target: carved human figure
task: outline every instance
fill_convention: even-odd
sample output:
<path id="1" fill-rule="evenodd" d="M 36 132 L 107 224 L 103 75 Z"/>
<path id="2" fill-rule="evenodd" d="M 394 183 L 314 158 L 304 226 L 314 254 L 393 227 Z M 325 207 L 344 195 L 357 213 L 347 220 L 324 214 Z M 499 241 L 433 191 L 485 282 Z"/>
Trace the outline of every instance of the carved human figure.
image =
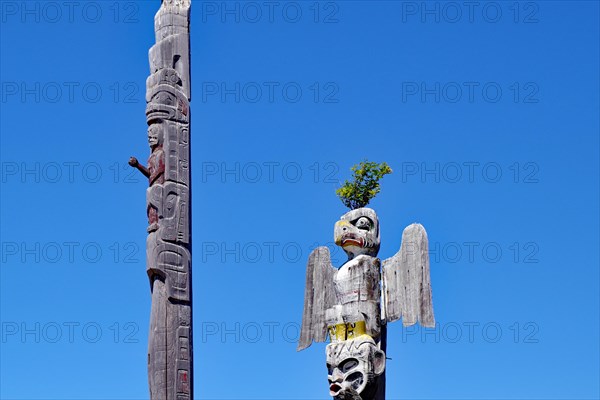
<path id="1" fill-rule="evenodd" d="M 148 257 L 147 266 L 150 280 L 152 297 L 150 319 L 148 359 L 149 369 L 150 393 L 151 398 L 160 398 L 167 384 L 164 372 L 167 368 L 165 355 L 167 351 L 166 342 L 166 333 L 167 293 L 163 273 L 156 273 L 157 268 L 156 261 L 153 257 Z M 130 158 L 129 165 L 139 170 L 149 181 L 149 200 L 156 196 L 150 195 L 157 185 L 164 185 L 164 173 L 165 169 L 162 126 L 160 122 L 150 124 L 147 131 L 149 146 L 151 150 L 147 166 L 141 165 L 135 156 Z M 149 254 L 153 254 L 151 250 L 157 246 L 159 240 L 157 236 L 159 217 L 157 206 L 151 201 L 147 202 L 148 228 L 147 247 Z"/>
<path id="2" fill-rule="evenodd" d="M 143 166 L 135 157 L 131 157 L 128 164 L 139 170 L 142 174 L 148 178 L 150 187 L 156 184 L 163 184 L 164 180 L 165 164 L 163 146 L 163 130 L 160 122 L 152 123 L 148 128 L 148 142 L 151 149 L 151 153 L 148 159 L 148 167 Z M 151 232 L 158 229 L 158 211 L 156 205 L 149 203 L 147 207 L 148 221 L 148 231 Z"/>
<path id="3" fill-rule="evenodd" d="M 427 327 L 435 326 L 431 296 L 427 234 L 420 224 L 412 224 L 404 230 L 401 247 L 397 254 L 382 263 L 377 256 L 380 246 L 379 222 L 375 211 L 369 208 L 359 208 L 344 214 L 335 225 L 334 232 L 335 244 L 341 247 L 348 256 L 348 260 L 338 269 L 331 264 L 329 248 L 320 246 L 311 253 L 307 267 L 304 312 L 298 350 L 303 350 L 314 341 L 323 343 L 329 335 L 331 342 L 326 349 L 329 374 L 330 395 L 337 400 L 349 399 L 358 400 L 383 400 L 385 395 L 385 366 L 386 324 L 402 318 L 405 327 L 418 322 Z"/>

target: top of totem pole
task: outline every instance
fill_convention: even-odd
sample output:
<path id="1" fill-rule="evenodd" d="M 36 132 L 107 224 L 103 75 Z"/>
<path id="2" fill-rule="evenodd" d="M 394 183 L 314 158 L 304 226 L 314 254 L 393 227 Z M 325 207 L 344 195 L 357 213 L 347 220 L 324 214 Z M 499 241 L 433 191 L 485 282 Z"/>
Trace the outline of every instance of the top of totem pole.
<path id="1" fill-rule="evenodd" d="M 189 18 L 190 14 L 191 0 L 162 0 L 161 6 L 155 17 L 155 26 L 156 40 L 157 42 L 171 35 L 182 34 L 189 34 Z"/>
<path id="2" fill-rule="evenodd" d="M 190 66 L 190 43 L 189 39 L 190 11 L 191 0 L 163 0 L 160 9 L 156 14 L 154 22 L 155 26 L 156 43 L 149 51 L 150 71 L 151 75 L 147 79 L 146 102 L 160 104 L 158 108 L 150 105 L 147 109 L 147 119 L 150 124 L 173 116 L 177 121 L 187 123 L 189 119 L 188 104 L 191 99 Z"/>
<path id="3" fill-rule="evenodd" d="M 162 0 L 161 3 L 161 7 L 168 6 L 178 7 L 183 8 L 189 8 L 191 4 L 191 0 Z"/>

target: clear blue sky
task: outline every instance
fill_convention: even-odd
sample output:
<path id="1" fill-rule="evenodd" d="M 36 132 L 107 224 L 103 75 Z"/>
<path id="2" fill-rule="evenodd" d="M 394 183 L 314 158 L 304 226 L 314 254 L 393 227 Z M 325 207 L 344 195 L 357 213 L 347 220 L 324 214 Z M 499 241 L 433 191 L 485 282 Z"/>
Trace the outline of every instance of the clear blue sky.
<path id="1" fill-rule="evenodd" d="M 599 2 L 481 2 L 469 7 L 462 2 L 333 2 L 227 3 L 194 1 L 192 12 L 192 85 L 195 387 L 197 399 L 327 399 L 324 343 L 297 354 L 295 341 L 301 317 L 306 259 L 313 246 L 331 244 L 334 221 L 346 211 L 333 192 L 349 174 L 349 166 L 363 159 L 389 162 L 395 173 L 384 178 L 381 193 L 371 205 L 379 213 L 382 232 L 382 259 L 397 252 L 403 227 L 417 220 L 426 226 L 431 243 L 433 297 L 437 330 L 403 329 L 399 322 L 389 326 L 388 399 L 509 398 L 593 399 L 599 397 Z M 129 156 L 147 159 L 144 90 L 148 69 L 147 50 L 153 43 L 153 16 L 160 2 L 1 2 L 1 285 L 0 398 L 6 399 L 147 399 L 146 354 L 150 295 L 145 270 L 145 180 L 126 166 Z"/>

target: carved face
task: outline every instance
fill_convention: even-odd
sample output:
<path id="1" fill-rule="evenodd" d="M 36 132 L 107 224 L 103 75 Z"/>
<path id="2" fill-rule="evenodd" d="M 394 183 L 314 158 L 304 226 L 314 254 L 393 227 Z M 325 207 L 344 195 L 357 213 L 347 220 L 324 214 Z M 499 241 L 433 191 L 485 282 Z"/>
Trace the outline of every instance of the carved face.
<path id="1" fill-rule="evenodd" d="M 334 238 L 336 245 L 341 246 L 348 255 L 350 259 L 363 254 L 375 257 L 379 250 L 380 243 L 378 219 L 375 211 L 369 208 L 360 208 L 351 211 L 343 215 L 335 225 L 334 232 Z"/>
<path id="2" fill-rule="evenodd" d="M 346 398 L 355 393 L 359 395 L 363 398 L 371 398 L 377 389 L 377 377 L 381 375 L 385 368 L 385 353 L 378 348 L 373 340 L 370 336 L 366 335 L 353 339 L 337 343 L 332 343 L 327 346 L 327 360 L 328 376 L 330 395 L 336 399 Z"/>
<path id="3" fill-rule="evenodd" d="M 160 124 L 153 124 L 149 126 L 148 131 L 148 140 L 149 146 L 153 149 L 160 144 L 162 144 L 162 130 Z"/>

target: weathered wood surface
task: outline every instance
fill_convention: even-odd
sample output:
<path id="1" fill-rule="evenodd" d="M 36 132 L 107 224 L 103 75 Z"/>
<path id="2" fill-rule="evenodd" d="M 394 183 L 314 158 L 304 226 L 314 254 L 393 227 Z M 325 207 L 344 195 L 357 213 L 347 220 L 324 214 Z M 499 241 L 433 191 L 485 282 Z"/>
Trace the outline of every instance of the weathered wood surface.
<path id="1" fill-rule="evenodd" d="M 386 323 L 403 318 L 404 325 L 411 325 L 418 322 L 425 326 L 435 326 L 432 307 L 427 234 L 421 225 L 413 224 L 406 228 L 403 234 L 401 247 L 397 254 L 384 262 L 383 267 L 377 255 L 380 246 L 379 223 L 375 212 L 367 207 L 346 212 L 335 225 L 334 234 L 335 243 L 343 248 L 349 259 L 338 270 L 332 265 L 328 248 L 320 247 L 311 253 L 307 267 L 303 318 L 298 350 L 306 349 L 313 342 L 325 341 L 328 334 L 332 341 L 327 347 L 328 378 L 330 386 L 330 395 L 336 400 L 346 399 L 385 400 L 385 353 L 387 341 Z"/>
<path id="2" fill-rule="evenodd" d="M 148 374 L 150 398 L 156 400 L 193 400 L 192 286 L 191 235 L 190 126 L 190 67 L 189 22 L 190 0 L 163 0 L 160 8 L 155 17 L 156 44 L 149 50 L 150 74 L 146 83 L 146 117 L 148 125 L 148 139 L 152 151 L 146 168 L 132 156 L 129 163 L 140 170 L 150 180 L 146 195 L 148 219 L 147 256 L 147 269 L 152 295 L 148 349 Z"/>
<path id="3" fill-rule="evenodd" d="M 384 319 L 391 323 L 402 318 L 403 326 L 410 326 L 418 322 L 424 327 L 435 327 L 435 321 L 433 311 L 430 277 L 430 269 L 427 234 L 423 226 L 415 223 L 405 228 L 402 236 L 401 249 L 392 257 L 383 261 Z"/>
<path id="4" fill-rule="evenodd" d="M 324 342 L 327 337 L 327 322 L 325 316 L 326 310 L 335 304 L 334 277 L 338 270 L 331 263 L 330 253 L 328 247 L 319 247 L 310 254 L 307 266 L 307 271 L 305 291 L 303 321 L 297 350 L 299 351 L 311 345 L 313 340 L 317 342 Z"/>

